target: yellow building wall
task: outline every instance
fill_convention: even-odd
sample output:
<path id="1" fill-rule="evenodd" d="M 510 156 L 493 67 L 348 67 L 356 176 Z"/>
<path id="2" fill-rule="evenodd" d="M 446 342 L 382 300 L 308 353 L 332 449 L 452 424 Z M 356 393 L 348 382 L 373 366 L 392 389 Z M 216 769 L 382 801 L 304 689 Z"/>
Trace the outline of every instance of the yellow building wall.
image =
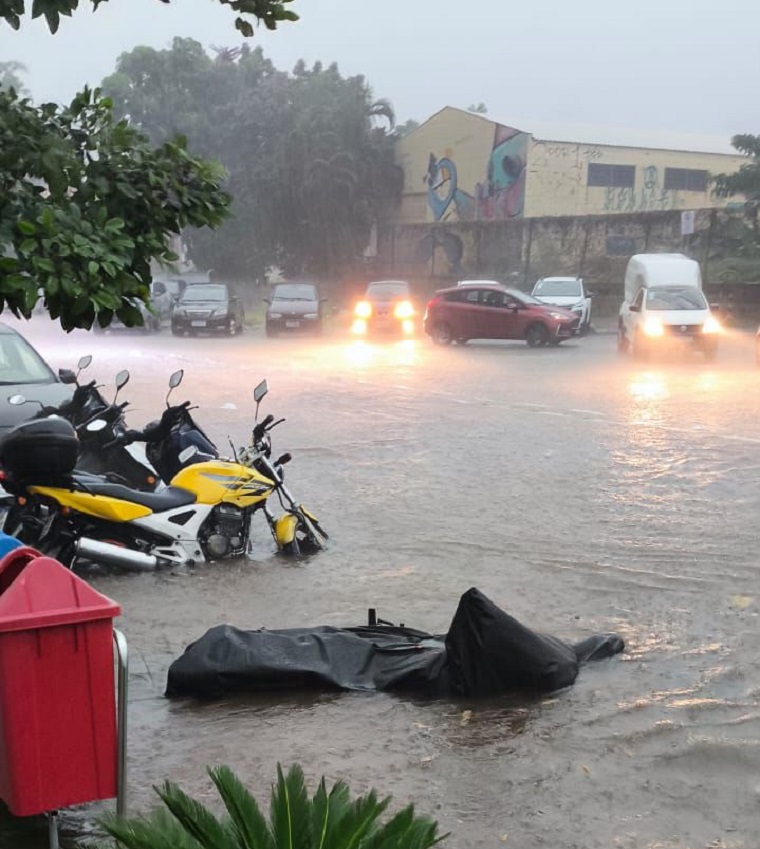
<path id="1" fill-rule="evenodd" d="M 716 198 L 709 183 L 706 191 L 665 190 L 665 168 L 705 170 L 714 176 L 720 173 L 732 173 L 748 160 L 740 155 L 715 154 L 532 140 L 529 146 L 525 201 L 525 217 L 597 215 L 654 211 L 724 207 L 738 199 Z M 588 167 L 590 163 L 635 166 L 635 182 L 632 188 L 588 186 Z"/>
<path id="2" fill-rule="evenodd" d="M 483 117 L 448 107 L 438 113 L 397 143 L 395 160 L 404 170 L 404 192 L 401 205 L 395 217 L 399 223 L 412 223 L 479 220 L 503 220 L 522 217 L 524 211 L 526 168 L 530 136 L 518 130 L 495 123 Z"/>

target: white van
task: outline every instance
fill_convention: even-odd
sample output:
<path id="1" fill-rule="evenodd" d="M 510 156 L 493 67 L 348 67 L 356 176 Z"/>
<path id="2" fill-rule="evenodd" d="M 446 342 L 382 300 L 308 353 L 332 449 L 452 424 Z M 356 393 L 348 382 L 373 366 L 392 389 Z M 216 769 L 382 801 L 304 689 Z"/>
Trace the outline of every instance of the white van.
<path id="1" fill-rule="evenodd" d="M 702 281 L 699 263 L 682 254 L 641 254 L 632 256 L 628 264 L 625 277 L 625 299 L 620 309 L 618 323 L 618 351 L 630 352 L 636 357 L 646 357 L 650 352 L 675 343 L 689 346 L 701 352 L 708 361 L 716 357 L 721 326 L 713 315 L 702 291 Z"/>

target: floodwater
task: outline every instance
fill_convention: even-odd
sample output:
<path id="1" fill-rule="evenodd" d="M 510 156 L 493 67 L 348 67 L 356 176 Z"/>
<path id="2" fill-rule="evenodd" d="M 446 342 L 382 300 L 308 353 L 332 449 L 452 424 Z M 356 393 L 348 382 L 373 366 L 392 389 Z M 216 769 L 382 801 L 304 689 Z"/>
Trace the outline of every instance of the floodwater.
<path id="1" fill-rule="evenodd" d="M 206 765 L 229 764 L 258 797 L 267 800 L 277 764 L 301 763 L 309 781 L 345 779 L 353 792 L 377 791 L 437 819 L 449 846 L 581 849 L 756 849 L 760 837 L 760 645 L 757 508 L 760 498 L 760 378 L 751 335 L 729 337 L 715 365 L 685 358 L 639 365 L 616 355 L 614 337 L 601 334 L 545 351 L 510 342 L 438 349 L 428 342 L 357 345 L 341 338 L 265 340 L 255 329 L 238 339 L 175 339 L 168 335 L 57 333 L 41 318 L 26 331 L 55 366 L 71 366 L 83 353 L 93 353 L 92 375 L 108 383 L 120 368 L 130 368 L 128 421 L 138 427 L 159 413 L 171 370 L 186 369 L 178 396 L 201 405 L 194 415 L 220 446 L 246 441 L 252 421 L 252 386 L 266 376 L 270 389 L 261 411 L 288 418 L 273 434 L 274 451 L 291 451 L 287 482 L 332 535 L 329 550 L 298 564 L 281 560 L 262 526 L 255 558 L 154 574 L 113 574 L 92 578 L 94 586 L 124 606 L 119 624 L 131 652 L 129 723 L 129 803 L 131 812 L 146 811 L 155 800 L 150 786 L 169 778 L 213 805 Z M 572 689 L 536 701 L 421 701 L 381 694 L 272 695 L 201 704 L 163 698 L 167 667 L 186 645 L 220 622 L 244 628 L 364 624 L 370 606 L 386 619 L 437 633 L 446 632 L 460 595 L 473 585 L 533 629 L 574 640 L 599 632 L 618 631 L 628 644 L 623 655 L 584 668 Z M 64 834 L 87 834 L 99 806 L 63 815 Z"/>

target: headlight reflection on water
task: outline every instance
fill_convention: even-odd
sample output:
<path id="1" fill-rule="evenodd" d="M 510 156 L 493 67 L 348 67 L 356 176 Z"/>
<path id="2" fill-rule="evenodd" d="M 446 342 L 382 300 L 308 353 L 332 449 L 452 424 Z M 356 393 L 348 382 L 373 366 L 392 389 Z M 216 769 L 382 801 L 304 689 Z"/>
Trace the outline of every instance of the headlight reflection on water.
<path id="1" fill-rule="evenodd" d="M 345 362 L 350 366 L 357 368 L 369 368 L 382 365 L 412 366 L 417 365 L 421 362 L 419 343 L 414 339 L 405 339 L 400 341 L 386 344 L 374 344 L 364 340 L 356 340 L 346 345 L 343 350 Z"/>

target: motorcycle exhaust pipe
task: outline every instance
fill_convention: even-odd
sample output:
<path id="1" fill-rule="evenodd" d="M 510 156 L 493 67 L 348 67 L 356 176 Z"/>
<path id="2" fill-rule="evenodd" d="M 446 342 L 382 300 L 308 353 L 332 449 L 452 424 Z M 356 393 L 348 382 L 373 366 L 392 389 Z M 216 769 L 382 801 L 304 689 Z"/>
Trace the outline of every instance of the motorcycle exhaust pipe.
<path id="1" fill-rule="evenodd" d="M 152 571 L 156 569 L 158 564 L 158 558 L 154 555 L 150 555 L 113 544 L 82 537 L 76 542 L 76 556 L 116 566 L 144 571 Z"/>

